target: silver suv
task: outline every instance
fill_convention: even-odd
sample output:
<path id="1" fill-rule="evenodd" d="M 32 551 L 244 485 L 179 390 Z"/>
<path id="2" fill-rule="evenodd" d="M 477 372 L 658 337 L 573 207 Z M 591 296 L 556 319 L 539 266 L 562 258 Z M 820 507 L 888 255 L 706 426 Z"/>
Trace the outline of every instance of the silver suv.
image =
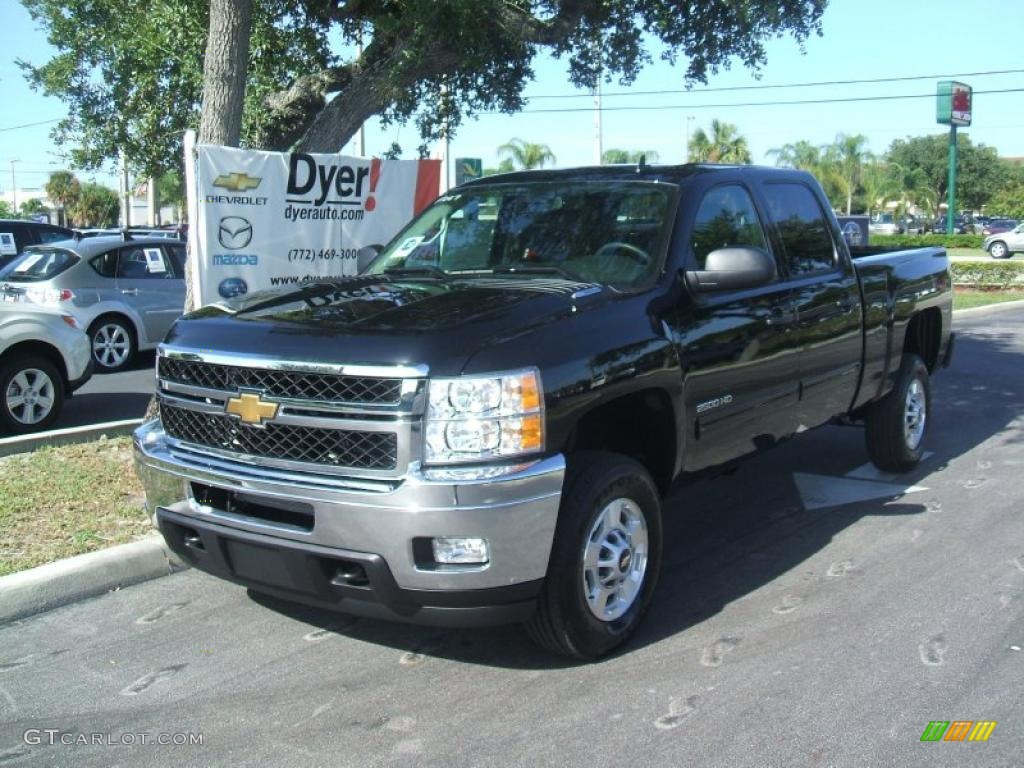
<path id="1" fill-rule="evenodd" d="M 1012 257 L 1013 253 L 1024 251 L 1024 224 L 1019 224 L 1011 230 L 990 235 L 983 240 L 983 247 L 993 258 L 1000 259 Z"/>
<path id="2" fill-rule="evenodd" d="M 6 304 L 0 304 L 0 432 L 19 433 L 35 431 L 47 428 L 58 418 L 66 398 L 89 379 L 92 369 L 88 339 L 75 318 L 66 313 L 39 306 Z"/>
<path id="3" fill-rule="evenodd" d="M 163 238 L 136 238 L 117 236 L 61 241 L 29 247 L 15 260 L 0 271 L 0 300 L 20 304 L 38 304 L 56 307 L 75 317 L 88 334 L 96 370 L 102 372 L 118 371 L 127 366 L 137 351 L 155 348 L 183 311 L 185 296 L 184 274 L 185 244 Z"/>

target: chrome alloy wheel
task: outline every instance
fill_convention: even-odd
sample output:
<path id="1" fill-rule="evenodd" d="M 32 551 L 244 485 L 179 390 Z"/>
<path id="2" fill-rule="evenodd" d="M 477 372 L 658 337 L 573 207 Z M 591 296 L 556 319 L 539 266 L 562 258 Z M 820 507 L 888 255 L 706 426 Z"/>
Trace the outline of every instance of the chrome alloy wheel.
<path id="1" fill-rule="evenodd" d="M 4 394 L 6 407 L 13 418 L 20 423 L 29 426 L 40 423 L 51 413 L 55 402 L 55 384 L 46 372 L 36 368 L 27 368 L 17 373 L 10 381 Z"/>
<path id="2" fill-rule="evenodd" d="M 927 417 L 927 406 L 925 389 L 919 377 L 914 379 L 907 388 L 904 413 L 904 437 L 907 448 L 913 451 L 918 448 L 924 435 Z"/>
<path id="3" fill-rule="evenodd" d="M 131 348 L 131 340 L 125 328 L 117 323 L 107 323 L 98 328 L 93 336 L 93 356 L 97 363 L 105 368 L 113 368 L 122 365 L 128 358 Z"/>
<path id="4" fill-rule="evenodd" d="M 599 620 L 605 622 L 613 621 L 623 616 L 635 602 L 643 587 L 648 559 L 648 534 L 646 520 L 639 505 L 629 498 L 617 498 L 608 503 L 597 517 L 584 544 L 582 576 L 584 595 L 591 613 Z"/>

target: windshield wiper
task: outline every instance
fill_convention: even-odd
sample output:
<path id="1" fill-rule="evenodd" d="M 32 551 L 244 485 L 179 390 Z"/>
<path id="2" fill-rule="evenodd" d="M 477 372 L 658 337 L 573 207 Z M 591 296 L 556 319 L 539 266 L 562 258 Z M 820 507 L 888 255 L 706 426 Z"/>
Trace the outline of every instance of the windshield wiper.
<path id="1" fill-rule="evenodd" d="M 419 276 L 432 277 L 443 281 L 447 281 L 451 278 L 445 271 L 435 266 L 425 265 L 414 267 L 405 267 L 397 266 L 386 268 L 383 274 L 398 276 L 414 277 Z"/>
<path id="2" fill-rule="evenodd" d="M 514 265 L 507 264 L 497 266 L 492 270 L 496 274 L 513 274 L 517 273 L 532 274 L 550 274 L 557 275 L 569 280 L 577 282 L 582 282 L 580 277 L 561 267 L 553 265 L 534 265 L 530 264 Z"/>

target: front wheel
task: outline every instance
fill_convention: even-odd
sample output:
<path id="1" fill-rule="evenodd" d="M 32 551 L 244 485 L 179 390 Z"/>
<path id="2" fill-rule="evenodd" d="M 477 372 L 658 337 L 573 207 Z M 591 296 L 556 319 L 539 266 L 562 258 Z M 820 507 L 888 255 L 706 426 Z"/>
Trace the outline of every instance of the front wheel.
<path id="1" fill-rule="evenodd" d="M 547 650 L 574 658 L 590 660 L 603 656 L 626 641 L 639 624 L 654 591 L 660 566 L 662 535 L 660 497 L 648 472 L 638 463 L 627 457 L 612 453 L 584 452 L 571 456 L 547 575 L 536 613 L 527 626 L 530 636 Z"/>
<path id="2" fill-rule="evenodd" d="M 994 241 L 989 247 L 989 252 L 992 257 L 996 259 L 1002 259 L 1007 258 L 1010 254 L 1007 245 L 1001 241 Z"/>
<path id="3" fill-rule="evenodd" d="M 892 472 L 904 472 L 914 468 L 920 460 L 924 451 L 924 441 L 930 421 L 931 411 L 930 387 L 928 369 L 920 357 L 915 354 L 903 354 L 896 384 L 891 392 L 868 408 L 866 416 L 866 437 L 868 452 L 872 461 L 879 469 Z"/>
<path id="4" fill-rule="evenodd" d="M 64 402 L 63 382 L 55 366 L 45 358 L 28 357 L 13 360 L 0 367 L 0 425 L 5 431 L 17 434 L 38 431 L 47 428 L 58 418 Z"/>

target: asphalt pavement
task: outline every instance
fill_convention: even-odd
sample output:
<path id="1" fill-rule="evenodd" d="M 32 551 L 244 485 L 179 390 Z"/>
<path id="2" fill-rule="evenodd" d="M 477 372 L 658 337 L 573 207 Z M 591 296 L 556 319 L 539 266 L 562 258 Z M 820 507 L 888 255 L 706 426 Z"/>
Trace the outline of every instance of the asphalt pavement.
<path id="1" fill-rule="evenodd" d="M 959 340 L 953 367 L 933 379 L 934 407 L 927 460 L 906 477 L 885 476 L 867 467 L 862 430 L 845 426 L 819 429 L 744 463 L 729 476 L 703 479 L 677 491 L 667 503 L 666 561 L 653 606 L 638 635 L 622 652 L 597 664 L 571 665 L 534 649 L 520 629 L 432 630 L 350 618 L 280 604 L 197 572 L 184 572 L 0 627 L 0 765 L 500 766 L 1018 766 L 1024 763 L 1024 506 L 1019 474 L 1024 468 L 1024 309 L 1016 307 L 957 317 Z M 920 742 L 927 724 L 934 721 L 996 721 L 988 742 Z M 146 745 L 162 734 L 201 737 L 202 745 Z"/>
<path id="2" fill-rule="evenodd" d="M 54 426 L 55 429 L 81 426 L 142 417 L 155 389 L 154 365 L 155 352 L 140 352 L 126 370 L 115 373 L 97 373 L 67 401 L 63 412 Z"/>

